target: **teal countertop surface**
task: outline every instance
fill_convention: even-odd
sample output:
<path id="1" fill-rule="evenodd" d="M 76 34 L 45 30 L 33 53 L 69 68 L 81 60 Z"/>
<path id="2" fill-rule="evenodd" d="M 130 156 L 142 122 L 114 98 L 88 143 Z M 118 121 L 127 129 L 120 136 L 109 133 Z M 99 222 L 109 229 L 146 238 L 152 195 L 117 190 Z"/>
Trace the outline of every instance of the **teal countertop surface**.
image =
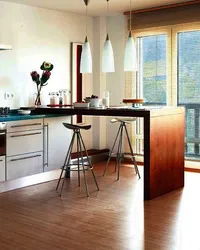
<path id="1" fill-rule="evenodd" d="M 0 122 L 16 121 L 19 120 L 26 120 L 35 119 L 46 118 L 59 117 L 64 116 L 68 116 L 70 115 L 66 115 L 58 114 L 59 115 L 53 114 L 33 114 L 27 115 L 13 114 L 9 114 L 11 115 L 4 116 L 0 116 Z"/>

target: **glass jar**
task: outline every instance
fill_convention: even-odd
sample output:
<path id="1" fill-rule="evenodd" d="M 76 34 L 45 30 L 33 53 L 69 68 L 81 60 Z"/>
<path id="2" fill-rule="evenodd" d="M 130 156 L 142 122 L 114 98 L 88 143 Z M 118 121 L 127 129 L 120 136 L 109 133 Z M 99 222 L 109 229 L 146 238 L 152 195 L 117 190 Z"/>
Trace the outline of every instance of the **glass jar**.
<path id="1" fill-rule="evenodd" d="M 55 105 L 56 103 L 56 97 L 55 92 L 49 92 L 50 100 L 50 105 Z"/>
<path id="2" fill-rule="evenodd" d="M 69 105 L 70 103 L 70 93 L 71 93 L 69 89 L 64 89 L 62 90 L 63 92 L 63 104 L 65 105 Z"/>
<path id="3" fill-rule="evenodd" d="M 106 90 L 102 92 L 102 105 L 105 107 L 109 107 L 110 105 L 110 92 L 107 90 Z"/>

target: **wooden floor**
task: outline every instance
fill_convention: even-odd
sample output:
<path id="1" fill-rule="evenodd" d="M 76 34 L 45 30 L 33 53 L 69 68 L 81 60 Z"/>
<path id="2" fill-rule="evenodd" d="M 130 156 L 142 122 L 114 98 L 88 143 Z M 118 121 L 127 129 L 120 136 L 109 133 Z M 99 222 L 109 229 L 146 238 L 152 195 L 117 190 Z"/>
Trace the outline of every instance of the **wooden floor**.
<path id="1" fill-rule="evenodd" d="M 200 174 L 185 172 L 185 188 L 168 194 L 153 200 L 145 202 L 143 200 L 143 178 L 138 180 L 133 168 L 125 166 L 121 169 L 121 177 L 120 181 L 115 181 L 115 174 L 112 167 L 108 170 L 108 174 L 103 178 L 102 175 L 104 164 L 96 164 L 95 171 L 101 191 L 97 192 L 91 175 L 88 174 L 90 197 L 86 199 L 84 185 L 80 188 L 77 187 L 77 179 L 74 172 L 71 180 L 67 179 L 63 192 L 63 196 L 61 199 L 55 189 L 57 182 L 56 180 L 0 194 L 0 250 L 8 250 L 6 249 L 21 250 L 55 250 L 59 249 L 68 250 L 138 250 L 196 250 L 200 248 Z M 139 168 L 142 173 L 143 168 L 141 165 Z"/>

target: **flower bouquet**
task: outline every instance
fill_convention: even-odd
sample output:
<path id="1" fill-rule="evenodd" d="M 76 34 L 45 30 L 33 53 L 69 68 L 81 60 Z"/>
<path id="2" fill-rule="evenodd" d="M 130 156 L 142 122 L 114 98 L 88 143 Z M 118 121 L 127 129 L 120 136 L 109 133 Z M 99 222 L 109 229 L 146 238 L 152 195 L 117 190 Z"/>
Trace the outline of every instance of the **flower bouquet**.
<path id="1" fill-rule="evenodd" d="M 48 84 L 47 80 L 48 81 L 51 75 L 51 72 L 54 66 L 53 65 L 53 64 L 47 62 L 43 62 L 43 63 L 40 68 L 42 70 L 43 70 L 41 77 L 40 76 L 37 72 L 38 71 L 32 71 L 30 74 L 32 78 L 32 80 L 36 83 L 37 87 L 37 95 L 35 101 L 35 105 L 41 105 L 41 100 L 40 96 L 42 87 L 47 85 Z"/>

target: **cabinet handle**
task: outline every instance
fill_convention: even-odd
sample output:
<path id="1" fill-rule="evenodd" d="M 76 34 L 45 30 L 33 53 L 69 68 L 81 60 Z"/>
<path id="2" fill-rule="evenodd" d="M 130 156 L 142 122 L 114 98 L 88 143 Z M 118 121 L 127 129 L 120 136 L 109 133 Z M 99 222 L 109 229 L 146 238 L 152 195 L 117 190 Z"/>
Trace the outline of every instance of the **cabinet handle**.
<path id="1" fill-rule="evenodd" d="M 3 132 L 1 133 L 0 134 L 1 135 L 5 135 L 7 133 Z"/>
<path id="2" fill-rule="evenodd" d="M 35 133 L 31 133 L 18 135 L 15 135 L 9 136 L 13 138 L 14 137 L 22 137 L 26 136 L 35 135 L 41 134 L 41 132 L 37 132 Z"/>
<path id="3" fill-rule="evenodd" d="M 47 135 L 46 142 L 47 146 L 46 150 L 47 154 L 47 159 L 45 160 L 47 160 L 45 164 L 44 162 L 44 166 L 47 166 L 48 168 L 49 161 L 48 163 L 49 157 L 49 124 L 48 123 L 43 126 L 47 128 Z"/>
<path id="4" fill-rule="evenodd" d="M 1 162 L 4 160 L 0 159 L 0 163 Z"/>
<path id="5" fill-rule="evenodd" d="M 14 161 L 16 161 L 28 159 L 32 158 L 41 157 L 41 154 L 37 154 L 39 155 L 29 156 L 20 158 L 9 160 L 13 162 Z"/>
<path id="6" fill-rule="evenodd" d="M 29 124 L 15 125 L 11 126 L 11 128 L 16 128 L 21 127 L 32 126 L 43 125 L 40 123 L 32 123 L 34 124 Z"/>

